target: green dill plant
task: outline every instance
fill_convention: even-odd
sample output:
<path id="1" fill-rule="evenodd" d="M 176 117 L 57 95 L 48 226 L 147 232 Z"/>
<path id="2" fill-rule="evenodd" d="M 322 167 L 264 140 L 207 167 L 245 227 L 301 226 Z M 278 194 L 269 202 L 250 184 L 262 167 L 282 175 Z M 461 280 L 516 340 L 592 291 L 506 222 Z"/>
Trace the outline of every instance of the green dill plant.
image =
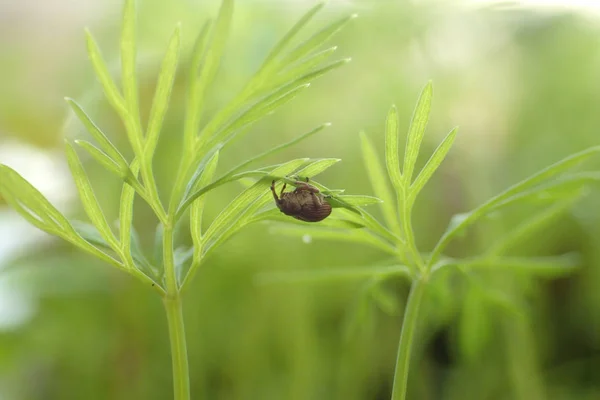
<path id="1" fill-rule="evenodd" d="M 409 366 L 414 340 L 420 320 L 426 318 L 421 314 L 422 301 L 434 279 L 443 276 L 440 272 L 453 268 L 491 300 L 518 313 L 518 305 L 511 303 L 504 294 L 495 292 L 477 279 L 476 271 L 518 271 L 532 277 L 552 277 L 565 275 L 580 265 L 579 255 L 571 253 L 554 256 L 530 257 L 517 257 L 508 255 L 510 250 L 524 240 L 536 234 L 584 194 L 588 185 L 599 181 L 600 175 L 596 172 L 571 172 L 573 168 L 600 152 L 600 146 L 590 148 L 562 159 L 512 186 L 469 211 L 453 216 L 446 230 L 432 250 L 427 253 L 417 247 L 412 222 L 413 209 L 419 194 L 449 153 L 458 132 L 457 128 L 452 129 L 444 138 L 420 171 L 415 171 L 430 113 L 433 90 L 430 81 L 421 92 L 409 126 L 403 159 L 399 153 L 400 141 L 399 117 L 395 105 L 389 110 L 385 124 L 385 162 L 380 161 L 376 147 L 365 132 L 359 133 L 364 162 L 373 190 L 382 212 L 383 222 L 378 220 L 360 206 L 353 209 L 343 209 L 317 226 L 275 217 L 280 223 L 272 231 L 294 237 L 308 235 L 318 239 L 355 242 L 378 249 L 388 257 L 382 264 L 304 271 L 262 273 L 257 280 L 263 284 L 308 283 L 348 280 L 367 280 L 360 294 L 367 297 L 392 315 L 397 307 L 395 301 L 383 287 L 385 281 L 399 277 L 408 280 L 410 287 L 404 311 L 397 352 L 391 400 L 404 400 L 407 395 Z M 475 223 L 510 207 L 534 203 L 538 210 L 497 240 L 480 255 L 463 258 L 453 258 L 443 254 L 450 242 L 461 236 Z"/>
<path id="2" fill-rule="evenodd" d="M 170 193 L 161 193 L 156 181 L 153 160 L 169 104 L 181 52 L 181 25 L 176 26 L 169 40 L 162 62 L 148 119 L 145 123 L 141 120 L 136 54 L 136 9 L 134 0 L 125 0 L 120 41 L 121 88 L 110 73 L 94 37 L 86 30 L 88 56 L 107 101 L 123 123 L 134 157 L 128 161 L 102 130 L 102 122 L 94 122 L 75 99 L 67 98 L 67 103 L 94 140 L 66 140 L 65 152 L 88 222 L 71 220 L 58 211 L 40 192 L 9 167 L 0 164 L 0 192 L 9 205 L 37 228 L 63 239 L 82 250 L 133 276 L 153 290 L 162 298 L 167 317 L 172 359 L 174 398 L 178 400 L 191 399 L 185 331 L 182 310 L 182 295 L 206 257 L 244 226 L 271 217 L 271 213 L 262 210 L 273 202 L 269 188 L 272 180 L 291 183 L 294 175 L 313 177 L 337 163 L 338 159 L 320 159 L 300 158 L 274 165 L 248 168 L 254 164 L 319 132 L 329 125 L 324 124 L 248 160 L 220 176 L 215 176 L 220 157 L 231 141 L 240 138 L 252 124 L 268 115 L 301 93 L 317 78 L 347 63 L 349 59 L 329 60 L 337 47 L 322 48 L 323 44 L 352 19 L 352 15 L 336 20 L 297 44 L 292 43 L 304 27 L 324 5 L 319 4 L 309 10 L 272 49 L 258 70 L 236 96 L 209 118 L 202 118 L 208 89 L 214 82 L 226 45 L 234 7 L 234 0 L 223 0 L 216 18 L 205 23 L 198 35 L 190 56 L 180 164 L 173 179 L 174 184 Z M 118 226 L 113 226 L 105 216 L 78 154 L 84 152 L 123 182 L 120 196 Z M 145 255 L 138 244 L 133 222 L 135 196 L 142 198 L 154 212 L 157 220 L 155 254 L 159 254 L 158 261 Z M 224 184 L 250 178 L 254 180 L 218 214 L 206 229 L 202 230 L 202 217 L 206 194 Z M 329 191 L 328 196 L 337 206 L 358 213 L 356 207 L 373 202 L 370 196 L 346 196 Z M 193 247 L 185 248 L 176 243 L 176 232 L 184 218 L 188 218 Z"/>

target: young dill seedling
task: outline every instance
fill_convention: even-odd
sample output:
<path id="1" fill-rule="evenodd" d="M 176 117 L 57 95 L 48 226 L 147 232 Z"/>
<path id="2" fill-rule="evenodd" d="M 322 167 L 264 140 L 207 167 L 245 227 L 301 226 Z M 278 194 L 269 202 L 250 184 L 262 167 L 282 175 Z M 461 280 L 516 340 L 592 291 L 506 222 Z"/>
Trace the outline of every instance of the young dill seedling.
<path id="1" fill-rule="evenodd" d="M 432 86 L 430 81 L 421 92 L 408 131 L 403 160 L 399 154 L 399 118 L 395 105 L 390 108 L 385 125 L 385 168 L 381 163 L 374 145 L 364 132 L 360 137 L 365 166 L 375 194 L 381 201 L 383 222 L 376 219 L 361 207 L 342 210 L 318 226 L 284 220 L 273 214 L 271 218 L 281 222 L 273 231 L 294 236 L 310 235 L 316 238 L 350 241 L 373 247 L 392 258 L 384 265 L 370 265 L 317 271 L 271 272 L 260 275 L 259 283 L 292 283 L 356 279 L 367 280 L 361 293 L 380 305 L 383 310 L 395 310 L 394 300 L 381 286 L 389 279 L 399 277 L 408 278 L 410 285 L 398 346 L 391 400 L 406 399 L 410 356 L 418 323 L 423 317 L 420 312 L 422 301 L 434 276 L 448 268 L 455 268 L 472 281 L 471 273 L 483 268 L 494 267 L 497 271 L 517 269 L 533 276 L 556 276 L 570 271 L 579 265 L 579 258 L 572 254 L 546 257 L 512 257 L 505 254 L 507 250 L 526 237 L 533 234 L 580 197 L 586 185 L 600 180 L 600 174 L 593 172 L 567 172 L 600 151 L 600 147 L 593 147 L 565 158 L 514 185 L 475 208 L 452 218 L 445 232 L 430 253 L 417 248 L 412 222 L 412 212 L 418 195 L 439 167 L 453 145 L 458 129 L 452 129 L 440 143 L 422 169 L 415 177 L 415 167 L 420 151 L 431 108 Z M 548 205 L 497 241 L 495 245 L 483 254 L 463 259 L 453 259 L 443 254 L 448 244 L 476 222 L 491 214 L 512 206 L 541 198 Z"/>
<path id="2" fill-rule="evenodd" d="M 11 206 L 33 225 L 50 234 L 57 236 L 139 280 L 161 296 L 167 316 L 171 349 L 175 400 L 190 399 L 190 390 L 185 330 L 182 312 L 182 295 L 206 257 L 242 228 L 267 216 L 258 213 L 271 201 L 270 185 L 273 180 L 286 180 L 288 175 L 299 174 L 314 177 L 340 160 L 302 158 L 249 170 L 250 165 L 316 134 L 329 125 L 324 124 L 288 142 L 275 147 L 241 164 L 215 179 L 217 166 L 229 143 L 245 134 L 249 126 L 265 117 L 301 93 L 317 78 L 347 63 L 349 58 L 327 61 L 336 51 L 335 46 L 322 50 L 322 45 L 352 19 L 354 14 L 334 21 L 295 46 L 291 44 L 324 4 L 319 4 L 309 10 L 273 48 L 257 71 L 238 94 L 210 118 L 202 119 L 208 89 L 215 81 L 219 64 L 225 50 L 234 7 L 234 0 L 223 0 L 217 18 L 206 22 L 198 35 L 190 57 L 181 153 L 171 192 L 162 196 L 156 181 L 153 161 L 172 92 L 181 50 L 181 25 L 175 26 L 162 62 L 148 119 L 144 127 L 140 113 L 137 64 L 135 0 L 125 0 L 120 41 L 121 88 L 110 73 L 92 33 L 85 31 L 88 56 L 108 102 L 123 123 L 134 157 L 128 161 L 103 131 L 101 122 L 95 122 L 74 99 L 66 98 L 67 102 L 95 141 L 67 141 L 65 145 L 67 160 L 89 222 L 73 221 L 65 217 L 36 189 L 11 168 L 0 164 L 0 193 Z M 77 147 L 88 153 L 99 164 L 123 182 L 120 198 L 118 229 L 108 222 L 96 197 L 77 151 Z M 150 262 L 136 244 L 133 222 L 135 196 L 142 198 L 153 211 L 158 222 L 155 253 L 159 255 L 159 262 Z M 202 229 L 202 217 L 206 195 L 219 186 L 248 177 L 258 178 L 227 205 L 206 229 Z M 188 217 L 193 248 L 181 250 L 175 242 L 176 227 L 183 217 Z M 338 196 L 338 205 L 353 208 Z"/>

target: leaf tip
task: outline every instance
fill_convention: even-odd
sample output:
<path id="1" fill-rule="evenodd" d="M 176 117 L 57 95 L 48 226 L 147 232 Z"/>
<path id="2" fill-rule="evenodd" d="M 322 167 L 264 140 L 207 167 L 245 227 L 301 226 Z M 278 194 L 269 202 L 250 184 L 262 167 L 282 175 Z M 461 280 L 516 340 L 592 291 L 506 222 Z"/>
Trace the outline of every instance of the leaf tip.
<path id="1" fill-rule="evenodd" d="M 175 25 L 173 33 L 173 36 L 179 37 L 181 35 L 182 27 L 182 22 L 180 21 L 178 21 Z"/>
<path id="2" fill-rule="evenodd" d="M 69 139 L 65 138 L 64 140 L 65 150 L 67 154 L 67 158 L 70 159 L 73 154 L 76 154 L 75 150 Z"/>
<path id="3" fill-rule="evenodd" d="M 430 78 L 427 83 L 424 89 L 424 92 L 427 92 L 432 93 L 433 89 L 433 82 Z"/>
<path id="4" fill-rule="evenodd" d="M 64 100 L 72 110 L 76 111 L 77 105 L 76 107 L 76 103 L 74 99 L 69 97 L 64 97 Z"/>

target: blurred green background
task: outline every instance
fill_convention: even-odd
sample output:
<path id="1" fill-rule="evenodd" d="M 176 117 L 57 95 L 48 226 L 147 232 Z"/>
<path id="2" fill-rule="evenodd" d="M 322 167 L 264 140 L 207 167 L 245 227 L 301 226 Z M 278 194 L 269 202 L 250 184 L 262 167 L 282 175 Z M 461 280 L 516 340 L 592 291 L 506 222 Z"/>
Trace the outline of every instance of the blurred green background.
<path id="1" fill-rule="evenodd" d="M 430 251 L 453 214 L 468 210 L 504 188 L 568 154 L 600 143 L 600 15 L 599 10 L 512 6 L 506 2 L 489 5 L 455 1 L 332 1 L 310 26 L 305 35 L 340 16 L 356 12 L 360 16 L 332 40 L 341 55 L 354 58 L 350 64 L 318 80 L 307 92 L 252 128 L 248 135 L 221 155 L 221 171 L 329 120 L 332 127 L 271 160 L 277 162 L 299 157 L 338 157 L 344 159 L 318 179 L 327 186 L 346 189 L 348 194 L 373 194 L 362 162 L 358 132 L 365 128 L 383 154 L 383 127 L 387 109 L 395 102 L 406 129 L 420 88 L 431 78 L 434 82 L 434 102 L 424 150 L 429 153 L 454 125 L 461 126 L 454 149 L 421 195 L 414 222 L 420 249 Z M 206 262 L 184 300 L 193 399 L 389 399 L 407 281 L 389 281 L 383 286 L 398 306 L 388 311 L 377 305 L 362 282 L 262 286 L 254 283 L 257 272 L 369 265 L 384 259 L 381 253 L 352 244 L 294 239 L 271 234 L 267 223 L 244 229 Z M 479 286 L 451 270 L 433 284 L 426 297 L 409 378 L 409 399 L 600 399 L 600 196 L 593 191 L 569 212 L 522 245 L 515 254 L 549 255 L 575 251 L 583 253 L 583 267 L 573 275 L 545 281 L 500 270 L 479 276 Z M 150 289 L 60 242 L 36 232 L 0 202 L 0 399 L 171 399 L 171 366 L 166 321 L 160 301 Z M 130 157 L 122 127 L 103 99 L 86 58 L 83 27 L 91 27 L 107 59 L 117 73 L 120 0 L 0 2 L 0 161 L 18 170 L 70 216 L 84 218 L 63 158 L 62 139 L 86 135 L 68 111 L 63 96 L 75 97 Z M 304 1 L 237 1 L 233 33 L 208 107 L 209 113 L 225 103 L 253 73 L 272 45 L 314 2 Z M 175 22 L 182 21 L 186 55 L 204 19 L 216 14 L 217 2 L 139 0 L 141 106 L 148 112 L 159 62 Z M 158 179 L 167 188 L 178 163 L 185 80 L 180 74 L 160 144 Z M 454 244 L 448 252 L 454 256 L 478 255 L 491 239 L 513 228 L 524 214 L 518 211 L 473 228 L 473 234 Z M 85 164 L 108 216 L 116 218 L 120 183 L 91 161 Z M 136 204 L 135 224 L 150 253 L 156 221 L 141 201 Z M 207 205 L 208 221 L 242 188 L 232 183 L 211 193 Z M 517 311 L 490 301 L 486 293 L 499 293 L 518 306 Z"/>

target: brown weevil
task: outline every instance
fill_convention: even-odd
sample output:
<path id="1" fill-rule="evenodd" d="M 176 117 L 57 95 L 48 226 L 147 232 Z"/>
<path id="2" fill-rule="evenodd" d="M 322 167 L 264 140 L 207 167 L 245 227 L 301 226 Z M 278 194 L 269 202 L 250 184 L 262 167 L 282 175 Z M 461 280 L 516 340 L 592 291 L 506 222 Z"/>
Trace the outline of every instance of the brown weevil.
<path id="1" fill-rule="evenodd" d="M 271 190 L 277 206 L 280 210 L 284 214 L 306 222 L 316 222 L 321 221 L 326 218 L 331 214 L 332 208 L 323 195 L 317 188 L 307 183 L 309 178 L 306 182 L 296 181 L 293 185 L 297 188 L 291 192 L 284 193 L 287 184 L 285 182 L 278 197 L 275 188 L 275 181 L 272 181 Z"/>

